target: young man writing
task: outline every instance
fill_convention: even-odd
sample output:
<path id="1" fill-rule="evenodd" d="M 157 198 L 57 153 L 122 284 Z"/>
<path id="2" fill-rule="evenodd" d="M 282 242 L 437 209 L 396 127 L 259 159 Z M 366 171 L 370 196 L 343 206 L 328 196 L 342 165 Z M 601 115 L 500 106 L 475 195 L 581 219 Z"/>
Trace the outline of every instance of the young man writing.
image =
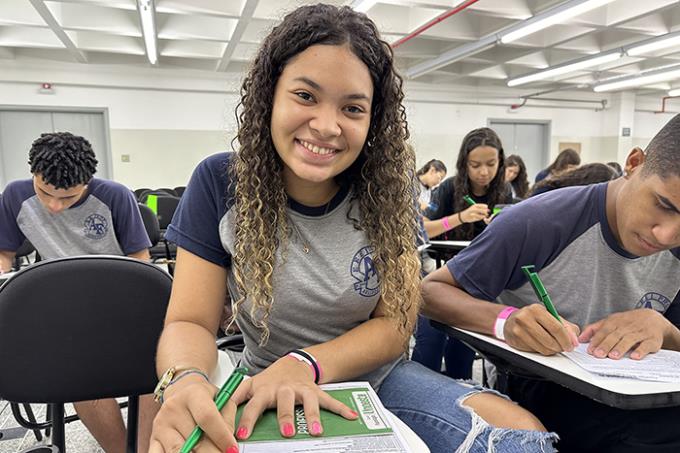
<path id="1" fill-rule="evenodd" d="M 144 260 L 150 259 L 148 248 L 150 244 L 135 198 L 127 188 L 115 182 L 94 178 L 97 160 L 89 142 L 85 139 L 67 132 L 42 134 L 33 144 L 28 154 L 32 179 L 14 181 L 7 186 L 0 201 L 0 272 L 9 272 L 16 251 L 25 239 L 29 240 L 43 259 L 92 254 L 125 255 Z M 125 428 L 119 408 L 114 399 L 74 403 L 76 410 L 82 421 L 107 453 L 123 453 L 125 449 Z M 139 440 L 140 452 L 147 452 L 152 419 L 157 409 L 149 395 L 141 399 Z"/>
<path id="2" fill-rule="evenodd" d="M 607 183 L 560 189 L 522 202 L 496 218 L 481 236 L 442 268 L 429 275 L 423 283 L 425 314 L 432 318 L 463 328 L 500 337 L 517 349 L 549 355 L 572 349 L 577 341 L 589 343 L 588 351 L 596 357 L 618 359 L 628 353 L 635 360 L 662 349 L 680 350 L 680 126 L 680 116 L 675 116 L 654 138 L 644 152 L 638 148 L 631 151 L 625 163 L 625 176 Z M 550 382 L 509 375 L 501 387 L 514 400 L 537 415 L 548 430 L 557 432 L 561 438 L 559 449 L 563 452 L 651 452 L 680 451 L 680 432 L 677 428 L 680 407 L 632 411 L 618 410 L 593 401 Z M 521 268 L 525 265 L 534 265 L 565 322 L 561 324 L 539 303 Z M 498 317 L 506 320 L 501 332 L 493 330 Z"/>

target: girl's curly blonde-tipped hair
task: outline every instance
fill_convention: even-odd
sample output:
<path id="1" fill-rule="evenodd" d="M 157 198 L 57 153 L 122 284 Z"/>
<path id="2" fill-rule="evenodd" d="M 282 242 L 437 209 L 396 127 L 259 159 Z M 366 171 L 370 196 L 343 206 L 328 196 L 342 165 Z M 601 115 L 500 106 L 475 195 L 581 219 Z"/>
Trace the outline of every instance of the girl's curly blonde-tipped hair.
<path id="1" fill-rule="evenodd" d="M 241 100 L 236 109 L 238 125 L 238 151 L 230 169 L 235 185 L 235 247 L 232 259 L 233 271 L 239 295 L 235 295 L 234 318 L 246 297 L 252 302 L 251 316 L 255 325 L 262 330 L 261 343 L 266 343 L 269 333 L 267 323 L 273 303 L 273 275 L 278 247 L 285 251 L 290 233 L 287 212 L 287 199 L 282 174 L 282 163 L 274 147 L 270 129 L 275 85 L 286 64 L 291 58 L 313 45 L 345 45 L 368 67 L 374 88 L 369 135 L 359 157 L 340 177 L 350 185 L 353 203 L 358 203 L 361 216 L 355 227 L 364 230 L 374 250 L 373 258 L 381 283 L 381 297 L 386 309 L 386 316 L 391 317 L 406 340 L 414 327 L 413 308 L 420 303 L 419 285 L 420 263 L 416 252 L 417 214 L 415 200 L 415 156 L 406 146 L 408 132 L 405 111 L 403 104 L 402 79 L 394 70 L 392 52 L 388 44 L 380 39 L 377 29 L 370 18 L 347 7 L 337 7 L 319 4 L 300 8 L 289 14 L 264 40 L 241 89 Z M 351 77 L 351 73 L 338 76 Z"/>

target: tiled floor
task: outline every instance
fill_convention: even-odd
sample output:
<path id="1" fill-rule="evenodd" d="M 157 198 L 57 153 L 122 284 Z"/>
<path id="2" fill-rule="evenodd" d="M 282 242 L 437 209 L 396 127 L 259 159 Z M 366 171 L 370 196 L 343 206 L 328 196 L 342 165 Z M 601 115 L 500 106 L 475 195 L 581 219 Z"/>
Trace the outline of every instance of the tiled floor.
<path id="1" fill-rule="evenodd" d="M 32 447 L 46 443 L 44 436 L 42 442 L 37 441 L 34 433 L 18 426 L 11 412 L 9 404 L 5 401 L 0 401 L 0 431 L 4 435 L 0 440 L 0 453 L 16 453 Z M 103 453 L 103 451 L 79 420 L 66 425 L 66 451 L 72 453 Z M 45 405 L 32 405 L 32 408 L 38 421 L 44 421 L 45 417 Z M 74 414 L 73 408 L 70 404 L 66 409 L 67 415 Z"/>

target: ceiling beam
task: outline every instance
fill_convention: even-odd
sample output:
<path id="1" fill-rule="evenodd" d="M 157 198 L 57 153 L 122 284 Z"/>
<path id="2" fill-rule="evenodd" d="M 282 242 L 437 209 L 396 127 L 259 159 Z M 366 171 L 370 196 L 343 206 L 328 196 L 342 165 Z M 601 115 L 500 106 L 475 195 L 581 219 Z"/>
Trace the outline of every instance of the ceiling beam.
<path id="1" fill-rule="evenodd" d="M 246 28 L 253 17 L 256 8 L 260 0 L 245 0 L 245 3 L 242 9 L 240 17 L 236 26 L 231 36 L 220 60 L 217 65 L 216 71 L 220 72 L 225 71 L 235 51 L 236 47 L 241 40 Z"/>
<path id="2" fill-rule="evenodd" d="M 47 6 L 45 4 L 43 0 L 29 0 L 29 1 L 38 13 L 58 38 L 73 57 L 77 61 L 81 63 L 87 63 L 87 59 L 85 55 L 70 38 L 63 29 Z"/>
<path id="3" fill-rule="evenodd" d="M 11 48 L 4 47 L 0 47 L 0 59 L 12 59 L 16 58 L 15 51 Z"/>

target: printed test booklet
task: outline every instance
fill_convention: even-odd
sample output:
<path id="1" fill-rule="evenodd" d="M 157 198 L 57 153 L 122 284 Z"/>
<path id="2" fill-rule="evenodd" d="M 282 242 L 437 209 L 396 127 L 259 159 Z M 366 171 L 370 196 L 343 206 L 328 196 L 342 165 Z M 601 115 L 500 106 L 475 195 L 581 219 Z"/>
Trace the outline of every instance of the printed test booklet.
<path id="1" fill-rule="evenodd" d="M 325 410 L 321 410 L 321 422 L 324 434 L 320 437 L 312 437 L 309 433 L 302 406 L 297 406 L 295 412 L 296 435 L 292 438 L 284 438 L 280 433 L 275 409 L 266 411 L 258 421 L 253 432 L 248 440 L 239 442 L 239 453 L 263 453 L 267 452 L 288 453 L 314 452 L 333 453 L 410 453 L 407 443 L 392 421 L 392 417 L 384 407 L 375 392 L 367 382 L 347 382 L 321 385 L 321 388 L 359 414 L 357 420 L 348 420 L 334 413 Z M 237 412 L 237 426 L 242 409 Z"/>
<path id="2" fill-rule="evenodd" d="M 650 354 L 641 360 L 633 360 L 627 356 L 618 360 L 606 358 L 597 358 L 587 353 L 588 343 L 582 343 L 571 352 L 563 352 L 564 355 L 589 372 L 606 377 L 635 379 L 640 380 L 675 383 L 680 381 L 680 351 L 660 350 L 656 353 Z"/>

